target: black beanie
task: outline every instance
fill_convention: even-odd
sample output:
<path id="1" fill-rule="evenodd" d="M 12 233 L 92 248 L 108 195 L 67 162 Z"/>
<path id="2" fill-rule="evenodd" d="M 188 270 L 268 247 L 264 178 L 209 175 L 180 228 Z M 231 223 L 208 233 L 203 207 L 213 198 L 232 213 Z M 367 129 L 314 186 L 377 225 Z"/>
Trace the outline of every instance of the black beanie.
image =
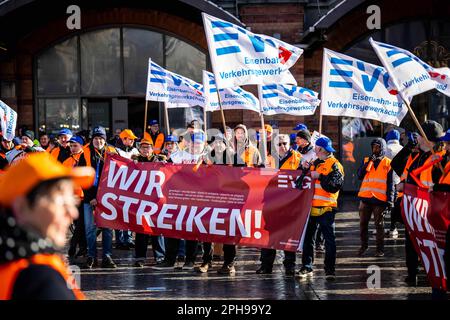
<path id="1" fill-rule="evenodd" d="M 311 135 L 309 131 L 307 130 L 301 130 L 299 131 L 298 131 L 296 136 L 302 138 L 310 143 L 311 141 Z"/>
<path id="2" fill-rule="evenodd" d="M 440 124 L 433 120 L 427 120 L 422 124 L 422 128 L 427 137 L 429 141 L 434 142 L 438 142 L 440 137 L 441 138 L 444 134 L 444 132 L 442 127 Z"/>

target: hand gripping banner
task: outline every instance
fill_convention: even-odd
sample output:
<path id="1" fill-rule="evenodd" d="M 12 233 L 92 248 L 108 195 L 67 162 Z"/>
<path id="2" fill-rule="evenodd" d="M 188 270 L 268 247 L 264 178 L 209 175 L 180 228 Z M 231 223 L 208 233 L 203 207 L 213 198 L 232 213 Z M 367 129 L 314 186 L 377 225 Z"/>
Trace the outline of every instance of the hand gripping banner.
<path id="1" fill-rule="evenodd" d="M 409 184 L 405 184 L 405 190 L 402 202 L 402 217 L 414 247 L 420 258 L 427 274 L 431 287 L 446 290 L 446 279 L 444 259 L 445 237 L 450 224 L 449 197 L 447 193 L 441 192 L 435 192 L 429 193 L 428 190 Z"/>
<path id="2" fill-rule="evenodd" d="M 95 215 L 97 226 L 122 230 L 130 230 L 141 233 L 208 242 L 236 244 L 244 246 L 296 251 L 299 247 L 309 214 L 314 190 L 309 176 L 304 179 L 303 190 L 295 189 L 294 181 L 301 172 L 282 170 L 264 170 L 253 168 L 237 168 L 225 166 L 201 166 L 197 172 L 192 172 L 193 165 L 181 165 L 154 163 L 139 163 L 114 155 L 109 155 L 106 159 L 99 186 Z"/>

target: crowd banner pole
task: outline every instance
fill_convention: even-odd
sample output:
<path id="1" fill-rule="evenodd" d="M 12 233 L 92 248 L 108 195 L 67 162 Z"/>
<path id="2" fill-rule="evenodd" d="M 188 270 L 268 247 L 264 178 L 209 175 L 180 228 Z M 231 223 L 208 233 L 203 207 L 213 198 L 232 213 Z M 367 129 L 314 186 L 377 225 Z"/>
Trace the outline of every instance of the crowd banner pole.
<path id="1" fill-rule="evenodd" d="M 224 132 L 224 136 L 226 136 L 226 125 L 224 113 L 222 105 L 222 100 L 221 98 L 219 89 L 216 82 L 217 93 L 219 102 L 220 109 L 222 121 L 223 128 Z"/>
<path id="2" fill-rule="evenodd" d="M 263 111 L 262 106 L 262 87 L 263 86 L 259 85 L 257 86 L 258 90 L 258 95 L 260 107 L 260 117 L 262 132 L 260 136 L 260 140 L 262 143 L 262 148 L 263 154 L 260 156 L 262 156 L 262 160 L 264 165 L 266 164 L 267 150 L 267 137 L 265 128 L 265 124 Z"/>
<path id="3" fill-rule="evenodd" d="M 147 132 L 147 114 L 148 104 L 148 100 L 146 100 L 145 103 L 144 121 L 144 128 L 143 133 Z"/>
<path id="4" fill-rule="evenodd" d="M 169 118 L 168 113 L 167 102 L 164 102 L 164 111 L 165 117 L 163 118 L 165 118 L 166 134 L 169 135 L 170 135 L 170 131 Z"/>
<path id="5" fill-rule="evenodd" d="M 204 125 L 204 130 L 206 136 L 207 128 L 207 119 L 206 104 L 203 108 Z"/>
<path id="6" fill-rule="evenodd" d="M 410 114 L 420 133 L 427 143 L 428 144 L 430 144 L 430 142 L 427 137 L 415 114 L 407 100 L 403 98 L 402 94 L 401 96 L 403 101 L 406 105 Z M 438 165 L 442 173 L 443 174 L 444 174 L 444 170 L 440 161 Z M 431 148 L 431 151 L 434 156 L 435 152 L 433 148 Z"/>
<path id="7" fill-rule="evenodd" d="M 321 108 L 319 108 L 319 127 L 318 131 L 321 136 L 322 133 L 322 115 Z"/>

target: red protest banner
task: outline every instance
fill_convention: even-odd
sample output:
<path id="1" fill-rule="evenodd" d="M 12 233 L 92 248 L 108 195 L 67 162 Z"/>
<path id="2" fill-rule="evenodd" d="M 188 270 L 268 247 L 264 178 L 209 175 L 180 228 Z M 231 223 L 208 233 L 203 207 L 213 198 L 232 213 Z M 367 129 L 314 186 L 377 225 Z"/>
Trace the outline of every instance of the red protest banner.
<path id="1" fill-rule="evenodd" d="M 99 185 L 95 215 L 97 226 L 121 230 L 128 229 L 139 233 L 160 234 L 169 237 L 229 244 L 294 251 L 298 249 L 310 210 L 313 194 L 313 185 L 309 176 L 304 179 L 303 190 L 294 189 L 294 180 L 300 172 L 283 170 L 279 171 L 251 168 L 236 168 L 225 166 L 201 166 L 197 172 L 193 172 L 194 165 L 181 165 L 154 163 L 137 163 L 116 155 L 110 155 L 106 159 Z"/>
<path id="2" fill-rule="evenodd" d="M 427 273 L 428 278 L 432 287 L 446 290 L 446 279 L 444 259 L 445 235 L 450 222 L 449 207 L 449 198 L 447 193 L 439 192 L 435 192 L 429 193 L 427 189 L 422 188 L 409 184 L 405 184 L 405 189 L 402 204 L 402 217 L 416 251 L 418 254 Z"/>

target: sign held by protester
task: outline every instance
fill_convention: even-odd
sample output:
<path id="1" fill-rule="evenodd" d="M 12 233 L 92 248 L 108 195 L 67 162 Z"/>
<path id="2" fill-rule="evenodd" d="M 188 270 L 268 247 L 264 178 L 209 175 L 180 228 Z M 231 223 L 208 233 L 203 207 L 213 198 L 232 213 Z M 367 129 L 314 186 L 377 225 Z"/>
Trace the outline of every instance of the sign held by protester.
<path id="1" fill-rule="evenodd" d="M 167 108 L 184 108 L 194 106 L 205 107 L 205 99 L 203 93 L 203 86 L 190 79 L 169 71 L 161 67 L 149 59 L 147 85 L 146 100 L 151 101 L 166 102 Z"/>
<path id="2" fill-rule="evenodd" d="M 206 99 L 206 111 L 215 111 L 220 110 L 219 102 L 221 101 L 223 110 L 233 110 L 237 109 L 248 110 L 259 112 L 260 108 L 258 99 L 253 94 L 238 87 L 221 89 L 217 90 L 214 74 L 210 72 L 203 70 L 203 86 Z M 218 91 L 220 95 L 220 101 L 218 95 Z"/>
<path id="3" fill-rule="evenodd" d="M 404 196 L 402 203 L 402 217 L 416 251 L 421 260 L 432 288 L 446 290 L 447 287 L 446 282 L 447 276 L 445 272 L 444 252 L 445 248 L 445 236 L 450 223 L 449 198 L 447 194 L 442 192 L 428 192 L 428 190 L 409 184 L 405 184 Z"/>
<path id="4" fill-rule="evenodd" d="M 386 123 L 399 124 L 407 112 L 407 108 L 397 91 L 393 82 L 389 75 L 384 68 L 374 65 L 328 49 L 324 49 L 321 100 L 321 109 L 322 115 L 337 116 L 344 116 L 377 120 Z"/>
<path id="5" fill-rule="evenodd" d="M 219 89 L 250 84 L 266 84 L 275 83 L 298 84 L 289 70 L 295 63 L 303 52 L 303 50 L 275 38 L 259 34 L 255 34 L 241 27 L 215 17 L 202 13 L 205 32 L 212 65 L 217 83 Z"/>
<path id="6" fill-rule="evenodd" d="M 309 89 L 292 85 L 274 84 L 266 85 L 260 86 L 259 90 L 262 112 L 266 115 L 287 114 L 295 116 L 300 116 L 311 115 L 315 113 L 316 107 L 320 104 L 320 100 L 318 98 L 318 93 Z"/>
<path id="7" fill-rule="evenodd" d="M 137 163 L 114 154 L 106 158 L 99 186 L 95 216 L 97 226 L 123 230 L 130 230 L 140 233 L 161 235 L 169 237 L 218 243 L 238 244 L 244 246 L 279 249 L 291 251 L 296 251 L 299 247 L 309 214 L 314 190 L 310 178 L 306 176 L 303 190 L 294 189 L 297 172 L 282 170 L 261 174 L 261 169 L 253 168 L 236 168 L 224 166 L 203 166 L 196 172 L 192 172 L 193 165 L 181 165 L 154 163 Z"/>
<path id="8" fill-rule="evenodd" d="M 13 140 L 15 136 L 15 131 L 17 120 L 17 113 L 11 108 L 2 101 L 0 99 L 0 123 L 2 134 L 5 139 L 9 141 Z"/>
<path id="9" fill-rule="evenodd" d="M 412 96 L 416 95 L 432 89 L 436 89 L 445 95 L 450 96 L 450 69 L 447 67 L 435 68 L 420 59 L 415 55 L 409 51 L 392 45 L 376 41 L 370 38 L 370 42 L 372 46 L 382 63 L 393 78 L 394 82 L 399 89 L 401 94 Z"/>

